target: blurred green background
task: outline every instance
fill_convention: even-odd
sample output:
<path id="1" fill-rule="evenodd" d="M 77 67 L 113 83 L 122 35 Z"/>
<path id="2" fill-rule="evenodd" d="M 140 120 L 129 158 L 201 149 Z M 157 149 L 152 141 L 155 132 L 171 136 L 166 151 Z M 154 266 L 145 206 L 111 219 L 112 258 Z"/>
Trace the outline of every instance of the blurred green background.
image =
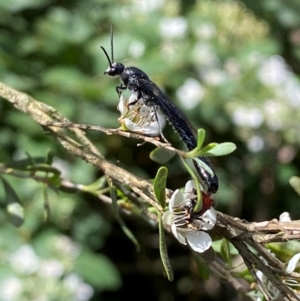
<path id="1" fill-rule="evenodd" d="M 300 112 L 300 34 L 299 1 L 257 1 L 129 0 L 124 1 L 94 0 L 79 1 L 25 0 L 0 0 L 0 77 L 2 82 L 56 108 L 59 112 L 74 122 L 118 128 L 117 94 L 114 90 L 119 81 L 102 75 L 109 63 L 101 50 L 101 44 L 110 52 L 110 25 L 114 25 L 115 60 L 144 70 L 186 114 L 196 128 L 205 128 L 208 142 L 235 142 L 238 148 L 233 154 L 212 160 L 221 183 L 216 198 L 218 210 L 251 221 L 260 221 L 278 217 L 284 211 L 289 211 L 293 219 L 299 219 L 300 206 L 299 197 L 289 184 L 289 178 L 299 174 Z M 125 221 L 141 243 L 142 251 L 138 254 L 133 245 L 124 234 L 116 221 L 111 207 L 88 194 L 81 193 L 73 194 L 47 190 L 51 213 L 51 221 L 45 221 L 42 185 L 30 179 L 21 179 L 5 175 L 4 177 L 16 191 L 24 207 L 26 218 L 21 228 L 15 228 L 9 221 L 4 209 L 0 213 L 0 301 L 25 300 L 40 301 L 126 300 L 130 298 L 151 300 L 236 300 L 237 294 L 225 283 L 221 283 L 213 277 L 206 281 L 200 280 L 189 252 L 169 235 L 168 240 L 171 261 L 176 279 L 170 284 L 163 275 L 158 248 L 158 236 L 156 226 L 136 216 L 124 216 Z M 78 184 L 91 184 L 103 175 L 92 166 L 70 155 L 27 116 L 16 110 L 7 101 L 0 100 L 0 163 L 14 161 L 28 157 L 46 157 L 49 150 L 55 153 L 55 166 L 62 171 L 62 176 Z M 148 158 L 153 145 L 137 146 L 138 141 L 89 131 L 88 136 L 108 159 L 140 176 L 153 178 L 159 166 Z M 166 165 L 169 169 L 168 188 L 175 189 L 183 186 L 189 178 L 177 157 Z M 163 132 L 175 147 L 185 148 L 170 126 Z M 5 204 L 5 190 L 0 188 L 0 201 Z"/>

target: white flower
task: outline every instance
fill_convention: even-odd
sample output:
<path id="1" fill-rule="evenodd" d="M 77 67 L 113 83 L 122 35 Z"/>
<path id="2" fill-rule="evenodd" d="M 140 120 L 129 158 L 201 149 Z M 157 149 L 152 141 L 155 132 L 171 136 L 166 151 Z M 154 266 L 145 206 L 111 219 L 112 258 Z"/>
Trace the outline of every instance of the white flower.
<path id="1" fill-rule="evenodd" d="M 23 288 L 23 286 L 21 281 L 19 278 L 13 277 L 10 276 L 10 277 L 3 279 L 0 284 L 0 299 L 3 301 L 13 301 L 20 300 L 21 295 Z"/>
<path id="2" fill-rule="evenodd" d="M 39 267 L 40 263 L 40 259 L 39 258 L 36 254 L 33 248 L 29 245 L 23 245 L 13 253 L 10 255 L 9 259 L 10 263 L 14 269 L 16 271 L 20 273 L 25 275 L 29 275 L 37 271 Z"/>
<path id="3" fill-rule="evenodd" d="M 278 289 L 269 280 L 262 272 L 258 270 L 256 273 L 258 277 L 262 282 L 270 294 L 272 299 L 270 300 L 274 300 L 277 299 L 280 293 Z M 299 265 L 300 255 L 300 253 L 297 253 L 290 259 L 286 268 L 286 272 L 288 273 L 292 273 Z M 299 286 L 299 282 L 295 279 L 290 277 L 284 277 L 286 278 L 281 281 L 284 283 L 288 286 L 291 287 L 295 286 Z M 263 299 L 263 295 L 262 292 L 257 289 L 256 290 L 248 295 L 252 295 L 256 301 L 259 301 Z M 298 296 L 298 292 L 295 292 L 297 295 Z M 288 300 L 285 297 L 284 300 Z"/>
<path id="4" fill-rule="evenodd" d="M 208 69 L 200 70 L 200 74 L 204 82 L 208 84 L 213 86 L 217 86 L 222 84 L 226 81 L 228 77 L 226 73 L 222 70 L 217 68 L 212 68 L 214 69 Z"/>
<path id="5" fill-rule="evenodd" d="M 150 0 L 152 1 L 144 0 L 133 0 L 132 3 L 133 7 L 135 12 L 140 16 L 140 12 L 148 14 L 157 10 L 163 6 L 164 2 L 164 0 Z"/>
<path id="6" fill-rule="evenodd" d="M 260 81 L 264 84 L 268 86 L 273 86 L 275 87 L 287 81 L 287 80 L 290 76 L 290 72 L 287 67 L 284 60 L 281 56 L 275 55 L 266 59 L 262 64 L 258 72 L 258 77 Z"/>
<path id="7" fill-rule="evenodd" d="M 129 98 L 125 99 L 122 94 L 120 97 L 120 100 L 117 107 L 121 114 L 121 117 L 117 120 L 123 125 L 123 129 L 151 136 L 156 136 L 160 135 L 161 131 L 165 124 L 165 120 L 158 108 L 153 106 L 149 106 L 145 105 L 144 99 L 137 100 L 135 94 L 131 94 Z"/>
<path id="8" fill-rule="evenodd" d="M 291 218 L 289 213 L 287 212 L 283 212 L 279 217 L 279 221 L 282 222 L 291 222 Z"/>
<path id="9" fill-rule="evenodd" d="M 286 272 L 290 273 L 294 272 L 295 269 L 300 266 L 300 253 L 297 253 L 291 258 L 286 268 Z M 300 283 L 299 282 L 299 278 L 298 280 L 294 278 L 290 277 L 286 277 L 283 281 L 283 283 L 284 283 L 291 288 L 294 287 L 299 287 Z M 298 290 L 294 290 L 294 292 L 297 296 L 299 299 L 300 295 Z M 286 298 L 284 298 L 284 300 L 289 300 Z"/>
<path id="10" fill-rule="evenodd" d="M 291 273 L 296 269 L 298 262 L 299 264 L 300 257 L 300 253 L 298 253 L 294 255 L 290 260 L 286 269 L 286 272 Z"/>
<path id="11" fill-rule="evenodd" d="M 176 93 L 179 100 L 182 105 L 183 106 L 188 109 L 192 109 L 196 107 L 202 99 L 204 95 L 204 90 L 199 81 L 193 78 L 188 78 L 181 87 L 179 87 Z"/>
<path id="12" fill-rule="evenodd" d="M 283 212 L 279 217 L 279 221 L 282 222 L 287 222 L 287 223 L 292 221 L 289 213 L 287 212 Z M 299 234 L 300 232 L 299 230 L 290 230 L 286 232 L 289 232 L 287 233 L 294 234 Z"/>
<path id="13" fill-rule="evenodd" d="M 236 108 L 232 115 L 232 119 L 235 124 L 241 126 L 249 127 L 254 129 L 260 127 L 264 120 L 264 117 L 260 109 L 254 108 L 250 109 L 245 107 L 238 107 L 240 108 Z"/>
<path id="14" fill-rule="evenodd" d="M 129 46 L 129 53 L 131 57 L 136 58 L 141 57 L 143 54 L 145 50 L 145 43 L 141 41 L 137 40 L 135 40 L 131 42 Z"/>
<path id="15" fill-rule="evenodd" d="M 272 282 L 268 280 L 268 278 L 260 271 L 258 271 L 256 272 L 257 276 L 265 286 L 267 290 L 270 294 L 272 299 L 270 300 L 274 300 L 278 298 L 280 292 L 279 291 L 273 284 Z M 261 291 L 257 290 L 256 289 L 255 295 L 254 295 L 256 299 L 254 300 L 258 301 L 263 300 L 263 295 Z"/>
<path id="16" fill-rule="evenodd" d="M 55 237 L 55 239 L 53 241 L 53 246 L 55 251 L 58 251 L 65 255 L 70 257 L 72 258 L 76 258 L 81 252 L 81 246 L 78 244 L 72 241 L 68 236 L 62 235 L 61 236 Z"/>
<path id="17" fill-rule="evenodd" d="M 65 270 L 64 269 L 63 265 L 58 260 L 52 259 L 48 259 L 50 260 L 45 260 L 41 262 L 40 269 L 39 267 L 38 273 L 41 277 L 50 278 L 58 278 L 62 276 Z"/>
<path id="18" fill-rule="evenodd" d="M 202 198 L 203 204 L 200 212 L 194 212 L 193 209 L 197 202 L 196 187 L 194 181 L 188 181 L 185 186 L 184 193 L 177 189 L 173 194 L 169 203 L 169 210 L 165 212 L 163 217 L 164 223 L 170 226 L 173 234 L 179 242 L 185 245 L 189 245 L 196 252 L 202 253 L 210 248 L 212 243 L 211 237 L 204 231 L 211 230 L 214 226 L 216 222 L 216 212 L 213 207 L 213 201 L 209 195 L 203 192 L 202 193 Z"/>
<path id="19" fill-rule="evenodd" d="M 247 144 L 248 149 L 252 152 L 257 152 L 261 151 L 264 147 L 264 142 L 263 138 L 257 135 L 255 135 L 248 139 Z"/>
<path id="20" fill-rule="evenodd" d="M 74 296 L 73 300 L 76 301 L 88 301 L 94 294 L 94 290 L 89 284 L 85 283 L 79 275 L 75 274 L 71 274 L 67 276 L 66 276 L 63 281 L 63 285 L 71 292 L 72 292 Z"/>
<path id="21" fill-rule="evenodd" d="M 162 18 L 159 24 L 161 36 L 166 39 L 181 38 L 185 36 L 187 31 L 188 25 L 188 24 L 185 18 L 181 17 L 177 17 L 169 18 L 166 17 Z"/>
<path id="22" fill-rule="evenodd" d="M 195 28 L 195 33 L 198 39 L 201 40 L 208 40 L 214 37 L 215 36 L 217 31 L 215 27 L 212 23 L 204 23 L 199 26 Z"/>

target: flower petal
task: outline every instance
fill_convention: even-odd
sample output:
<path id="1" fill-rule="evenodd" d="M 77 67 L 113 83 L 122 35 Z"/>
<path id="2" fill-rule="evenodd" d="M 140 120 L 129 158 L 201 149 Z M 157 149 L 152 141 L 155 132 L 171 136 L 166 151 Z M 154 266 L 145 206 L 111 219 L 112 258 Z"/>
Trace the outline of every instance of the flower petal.
<path id="1" fill-rule="evenodd" d="M 169 210 L 172 212 L 174 212 L 173 208 L 176 207 L 181 206 L 185 203 L 184 202 L 183 194 L 178 188 L 173 194 L 170 200 L 169 205 Z"/>
<path id="2" fill-rule="evenodd" d="M 163 217 L 163 221 L 164 225 L 169 225 L 170 227 L 173 223 L 173 215 L 168 209 L 165 213 L 164 211 Z"/>
<path id="3" fill-rule="evenodd" d="M 299 261 L 300 257 L 300 253 L 298 253 L 294 255 L 290 260 L 286 269 L 286 272 L 290 273 L 294 271 Z"/>
<path id="4" fill-rule="evenodd" d="M 117 106 L 117 108 L 120 112 L 122 116 L 123 114 L 123 117 L 128 109 L 127 107 L 128 105 L 127 101 L 125 99 L 122 94 L 121 94 L 119 102 Z"/>
<path id="5" fill-rule="evenodd" d="M 173 222 L 171 229 L 172 229 L 173 236 L 174 235 L 181 244 L 187 245 L 186 239 L 184 235 L 178 231 L 178 229 Z"/>
<path id="6" fill-rule="evenodd" d="M 195 219 L 193 223 L 197 225 L 201 230 L 211 230 L 214 226 L 216 222 L 216 212 L 214 208 L 212 207 L 208 210 L 202 215 Z"/>
<path id="7" fill-rule="evenodd" d="M 281 222 L 290 222 L 291 220 L 290 214 L 288 212 L 284 212 L 280 215 L 279 220 Z"/>
<path id="8" fill-rule="evenodd" d="M 124 121 L 125 125 L 128 129 L 129 130 L 133 132 L 142 132 L 142 128 L 140 127 L 135 123 L 130 120 L 131 119 L 125 118 Z"/>
<path id="9" fill-rule="evenodd" d="M 130 104 L 137 101 L 137 95 L 132 93 L 128 99 L 128 104 Z M 138 102 L 139 102 L 142 100 L 140 99 Z"/>
<path id="10" fill-rule="evenodd" d="M 205 251 L 209 249 L 212 244 L 212 240 L 210 236 L 206 233 L 201 231 L 192 231 L 190 232 L 186 232 L 185 235 L 189 245 L 190 245 L 193 250 L 199 253 L 203 253 Z"/>
<path id="11" fill-rule="evenodd" d="M 142 129 L 142 133 L 149 136 L 157 136 L 161 133 L 160 132 L 159 126 L 157 122 L 152 122 L 151 124 L 147 126 L 141 127 Z"/>
<path id="12" fill-rule="evenodd" d="M 184 191 L 184 198 L 187 199 L 193 199 L 197 197 L 197 194 L 195 193 L 196 187 L 194 180 L 190 180 L 186 183 Z"/>

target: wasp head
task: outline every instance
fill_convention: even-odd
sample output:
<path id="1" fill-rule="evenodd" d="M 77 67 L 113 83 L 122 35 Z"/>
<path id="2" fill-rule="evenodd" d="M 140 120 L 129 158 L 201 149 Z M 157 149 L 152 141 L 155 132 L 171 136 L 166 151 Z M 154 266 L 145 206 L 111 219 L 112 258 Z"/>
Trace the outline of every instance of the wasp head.
<path id="1" fill-rule="evenodd" d="M 106 51 L 104 47 L 101 46 L 102 49 L 105 55 L 106 56 L 109 63 L 109 67 L 107 69 L 104 73 L 104 74 L 108 74 L 110 76 L 115 76 L 119 75 L 124 71 L 125 67 L 122 63 L 114 62 L 113 57 L 113 50 L 112 52 L 112 56 L 111 60 L 110 58 Z"/>
<path id="2" fill-rule="evenodd" d="M 115 76 L 119 75 L 124 71 L 125 67 L 122 63 L 115 62 L 111 64 L 104 73 L 104 74 L 108 74 L 110 76 Z"/>

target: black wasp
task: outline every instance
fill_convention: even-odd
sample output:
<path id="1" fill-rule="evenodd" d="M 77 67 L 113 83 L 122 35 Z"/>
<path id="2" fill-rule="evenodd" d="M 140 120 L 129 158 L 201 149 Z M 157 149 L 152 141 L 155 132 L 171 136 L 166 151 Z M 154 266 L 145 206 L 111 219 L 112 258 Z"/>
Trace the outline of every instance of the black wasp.
<path id="1" fill-rule="evenodd" d="M 110 76 L 121 76 L 122 84 L 116 87 L 119 97 L 123 89 L 128 89 L 133 93 L 137 95 L 137 100 L 142 99 L 144 100 L 146 105 L 159 107 L 159 108 L 165 117 L 179 135 L 189 150 L 195 149 L 197 142 L 194 133 L 193 128 L 184 115 L 166 95 L 159 88 L 155 83 L 151 81 L 147 74 L 141 70 L 135 67 L 125 67 L 122 63 L 114 62 L 113 49 L 113 29 L 111 26 L 111 59 L 103 46 L 101 47 L 109 62 L 109 66 L 104 73 Z M 194 165 L 203 182 L 207 185 L 207 191 L 210 193 L 216 193 L 218 189 L 218 179 L 214 171 L 213 176 L 201 167 L 197 162 L 193 160 Z M 209 160 L 205 157 L 200 157 L 198 158 L 208 165 L 212 170 L 212 166 Z"/>

